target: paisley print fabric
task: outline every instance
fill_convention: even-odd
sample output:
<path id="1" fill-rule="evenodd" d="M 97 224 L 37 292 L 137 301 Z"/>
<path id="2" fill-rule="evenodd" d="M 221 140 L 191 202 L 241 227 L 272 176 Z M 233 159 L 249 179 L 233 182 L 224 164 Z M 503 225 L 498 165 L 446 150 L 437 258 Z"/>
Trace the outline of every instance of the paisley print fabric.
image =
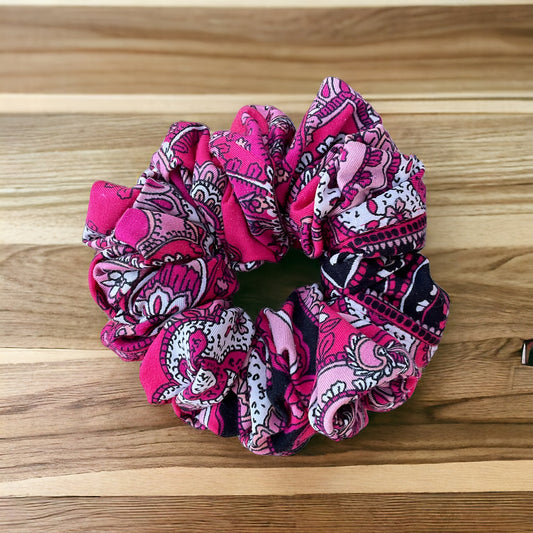
<path id="1" fill-rule="evenodd" d="M 92 187 L 83 241 L 96 251 L 88 274 L 91 294 L 110 319 L 102 331 L 102 342 L 125 360 L 141 360 L 140 380 L 150 402 L 171 404 L 178 417 L 198 429 L 208 429 L 222 436 L 237 436 L 245 447 L 258 454 L 288 455 L 296 452 L 317 432 L 336 440 L 353 437 L 368 424 L 368 411 L 385 412 L 402 405 L 413 393 L 422 371 L 436 351 L 448 314 L 449 301 L 445 292 L 432 281 L 427 260 L 419 252 L 424 245 L 426 222 L 424 167 L 415 156 L 400 153 L 373 108 L 342 80 L 326 78 L 298 129 L 281 110 L 267 106 L 246 106 L 239 111 L 230 129 L 211 133 L 203 124 L 175 122 L 134 188 L 127 188 L 101 181 Z M 238 287 L 235 273 L 253 270 L 267 261 L 278 262 L 292 246 L 321 262 L 321 277 L 316 283 L 295 289 L 280 310 L 263 309 L 254 321 L 231 301 Z"/>

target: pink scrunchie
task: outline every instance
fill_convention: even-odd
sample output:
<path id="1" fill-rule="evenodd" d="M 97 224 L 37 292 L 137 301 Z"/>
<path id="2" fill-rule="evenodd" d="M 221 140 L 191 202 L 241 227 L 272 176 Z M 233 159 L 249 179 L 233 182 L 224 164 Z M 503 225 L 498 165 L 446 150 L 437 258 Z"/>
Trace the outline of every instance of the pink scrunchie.
<path id="1" fill-rule="evenodd" d="M 368 411 L 389 411 L 404 403 L 413 393 L 422 371 L 437 349 L 448 315 L 449 301 L 445 292 L 432 281 L 427 260 L 418 252 L 424 245 L 426 223 L 424 167 L 414 155 L 400 154 L 372 107 L 343 81 L 327 77 L 298 129 L 278 108 L 248 105 L 239 111 L 230 130 L 211 133 L 204 124 L 174 123 L 135 188 L 126 188 L 100 181 L 92 187 L 84 242 L 97 251 L 88 275 L 92 296 L 110 318 L 102 332 L 102 342 L 125 360 L 141 360 L 140 379 L 150 402 L 171 402 L 178 416 L 195 427 L 209 429 L 222 436 L 236 436 L 254 453 L 284 455 L 296 453 L 316 431 L 336 440 L 354 436 L 368 423 Z M 295 290 L 280 310 L 262 309 L 254 322 L 244 310 L 232 305 L 232 295 L 239 289 L 234 272 L 254 270 L 266 261 L 278 262 L 292 246 L 321 261 L 321 281 Z"/>

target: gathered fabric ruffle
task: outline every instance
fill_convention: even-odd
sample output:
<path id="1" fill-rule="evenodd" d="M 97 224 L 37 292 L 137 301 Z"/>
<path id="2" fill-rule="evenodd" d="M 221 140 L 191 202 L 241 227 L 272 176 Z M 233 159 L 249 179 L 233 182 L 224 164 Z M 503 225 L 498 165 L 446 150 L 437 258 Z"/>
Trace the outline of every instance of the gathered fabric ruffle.
<path id="1" fill-rule="evenodd" d="M 432 280 L 427 259 L 419 253 L 424 244 L 426 225 L 424 166 L 415 156 L 400 153 L 373 108 L 342 80 L 327 77 L 297 130 L 283 112 L 270 106 L 246 106 L 240 110 L 229 130 L 211 133 L 203 124 L 175 122 L 135 187 L 127 188 L 99 180 L 92 187 L 83 241 L 96 251 L 89 273 L 90 294 L 110 318 L 102 332 L 102 342 L 125 360 L 141 360 L 140 379 L 150 403 L 171 403 L 178 417 L 197 428 L 210 430 L 222 436 L 238 436 L 244 446 L 257 454 L 289 455 L 298 451 L 316 432 L 335 440 L 352 437 L 368 424 L 368 412 L 385 412 L 400 406 L 413 394 L 422 371 L 435 353 L 444 329 L 449 308 L 448 295 Z M 280 310 L 262 309 L 255 320 L 231 301 L 238 288 L 236 272 L 251 271 L 266 262 L 278 262 L 292 247 L 321 262 L 321 277 L 316 283 L 295 289 Z"/>

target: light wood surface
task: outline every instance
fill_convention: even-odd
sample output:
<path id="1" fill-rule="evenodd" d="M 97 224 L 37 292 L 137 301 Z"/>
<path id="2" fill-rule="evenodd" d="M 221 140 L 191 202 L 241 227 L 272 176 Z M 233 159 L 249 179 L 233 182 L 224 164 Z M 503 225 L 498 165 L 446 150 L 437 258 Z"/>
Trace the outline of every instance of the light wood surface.
<path id="1" fill-rule="evenodd" d="M 377 2 L 324 1 L 275 3 L 233 1 L 221 3 L 173 0 L 160 9 L 144 0 L 90 2 L 50 1 L 0 2 L 0 398 L 0 531 L 46 531 L 469 531 L 533 532 L 533 368 L 520 365 L 521 340 L 533 337 L 533 10 L 530 2 L 477 2 L 381 0 Z M 453 308 L 442 343 L 410 403 L 394 412 L 372 416 L 369 426 L 356 438 L 338 443 L 317 436 L 299 455 L 290 458 L 254 457 L 234 439 L 223 439 L 179 423 L 168 406 L 150 406 L 138 381 L 138 363 L 124 363 L 100 345 L 99 332 L 106 319 L 87 293 L 87 269 L 92 253 L 80 244 L 90 184 L 100 178 L 132 186 L 174 120 L 202 121 L 214 129 L 227 128 L 239 106 L 252 103 L 277 105 L 298 122 L 325 75 L 340 75 L 373 103 L 401 151 L 416 153 L 427 167 L 429 233 L 426 250 L 434 278 L 450 293 Z M 295 286 L 316 280 L 317 264 L 292 256 L 282 263 L 240 277 L 239 303 L 252 312 L 263 306 L 278 306 Z"/>
<path id="2" fill-rule="evenodd" d="M 175 114 L 180 115 L 193 113 L 197 116 L 207 113 L 214 114 L 229 113 L 251 102 L 267 102 L 293 115 L 303 114 L 309 105 L 309 94 L 294 95 L 266 94 L 209 94 L 205 95 L 187 94 L 168 95 L 160 94 L 155 98 L 150 94 L 119 95 L 115 94 L 78 94 L 2 93 L 0 97 L 0 113 L 5 114 L 36 113 L 42 114 L 59 113 L 77 113 L 92 114 L 96 113 L 123 114 Z M 380 114 L 408 113 L 419 114 L 517 114 L 524 115 L 533 113 L 533 101 L 529 91 L 498 92 L 486 91 L 479 97 L 475 97 L 470 93 L 441 93 L 433 97 L 429 94 L 419 93 L 406 94 L 401 98 L 383 94 L 365 94 L 365 98 L 380 108 Z"/>
<path id="3" fill-rule="evenodd" d="M 28 479 L 3 483 L 0 489 L 0 496 L 89 496 L 235 496 L 318 494 L 371 493 L 381 494 L 385 485 L 390 493 L 439 493 L 442 489 L 435 484 L 435 478 L 443 482 L 448 492 L 533 491 L 533 481 L 529 473 L 533 467 L 533 461 L 518 461 L 508 462 L 486 461 L 482 462 L 409 465 L 367 465 L 332 467 L 292 467 L 288 477 L 286 467 L 270 468 L 209 467 L 169 467 L 101 472 L 95 472 Z"/>

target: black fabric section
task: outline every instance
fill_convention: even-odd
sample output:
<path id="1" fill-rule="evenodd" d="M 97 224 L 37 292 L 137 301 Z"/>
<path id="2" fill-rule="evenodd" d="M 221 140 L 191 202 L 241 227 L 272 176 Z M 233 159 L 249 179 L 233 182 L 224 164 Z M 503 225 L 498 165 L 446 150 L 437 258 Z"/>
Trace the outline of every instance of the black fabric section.
<path id="1" fill-rule="evenodd" d="M 301 432 L 307 428 L 303 427 L 302 429 L 288 433 L 279 433 L 272 436 L 271 441 L 272 446 L 277 454 L 283 454 L 287 452 L 291 454 L 295 453 L 301 449 L 305 446 L 309 439 L 296 449 L 294 447 L 294 443 Z"/>
<path id="2" fill-rule="evenodd" d="M 316 372 L 316 355 L 318 336 L 318 328 L 306 314 L 303 308 L 298 292 L 294 291 L 287 299 L 294 304 L 293 321 L 294 327 L 302 332 L 303 340 L 309 352 L 309 365 L 307 369 L 301 369 L 303 375 L 308 375 L 315 376 Z M 287 405 L 285 394 L 291 381 L 291 377 L 287 369 L 283 371 L 271 368 L 272 384 L 267 391 L 267 395 L 277 414 L 285 423 L 289 423 L 291 415 L 290 410 L 291 406 Z M 306 427 L 288 433 L 281 432 L 271 437 L 272 446 L 278 454 L 286 452 L 294 453 L 294 443 L 298 436 Z M 309 398 L 307 398 L 305 403 L 309 405 Z"/>
<path id="3" fill-rule="evenodd" d="M 425 328 L 435 327 L 439 328 L 441 323 L 445 320 L 446 297 L 444 292 L 435 285 L 430 275 L 429 264 L 425 263 L 416 272 L 413 279 L 412 288 L 408 295 L 404 298 L 403 307 L 404 313 L 414 319 L 424 323 Z"/>
<path id="4" fill-rule="evenodd" d="M 290 375 L 275 369 L 272 369 L 272 387 L 267 390 L 267 395 L 280 419 L 286 424 L 290 422 L 290 406 L 287 406 L 284 394 L 290 382 Z M 296 432 L 286 433 L 284 431 L 271 436 L 271 443 L 277 454 L 292 451 L 293 445 L 297 434 Z"/>
<path id="5" fill-rule="evenodd" d="M 358 270 L 359 276 L 364 268 L 364 273 L 357 282 L 348 280 L 354 262 L 359 256 L 349 253 L 344 253 L 339 255 L 335 264 L 331 264 L 329 260 L 325 259 L 322 260 L 322 269 L 324 273 L 336 282 L 339 286 L 339 290 L 344 290 L 351 295 L 371 289 L 381 293 L 385 289 L 383 277 L 378 273 L 384 270 L 391 272 L 395 272 L 404 267 L 404 263 L 401 258 L 393 259 L 388 262 L 386 267 L 380 262 L 373 258 L 363 259 Z M 323 275 L 322 280 L 324 285 L 328 287 L 328 294 L 332 287 L 330 282 Z"/>
<path id="6" fill-rule="evenodd" d="M 226 437 L 233 437 L 239 435 L 238 426 L 238 396 L 232 391 L 230 391 L 219 405 L 219 412 L 222 419 L 222 426 L 223 428 L 221 436 Z"/>
<path id="7" fill-rule="evenodd" d="M 284 395 L 290 382 L 290 375 L 286 373 L 273 368 L 271 369 L 272 381 L 272 386 L 267 389 L 267 395 L 275 410 L 279 417 L 285 422 L 287 422 L 290 415 L 288 414 Z"/>
<path id="8" fill-rule="evenodd" d="M 316 375 L 316 357 L 318 338 L 318 327 L 307 315 L 303 308 L 301 300 L 297 291 L 295 291 L 289 296 L 288 300 L 294 303 L 293 322 L 295 328 L 301 331 L 304 343 L 307 345 L 309 352 L 310 366 L 307 371 L 308 375 Z"/>
<path id="9" fill-rule="evenodd" d="M 347 253 L 342 253 L 338 256 L 336 264 L 331 264 L 328 258 L 324 257 L 321 260 L 321 266 L 324 272 L 337 283 L 340 287 L 344 287 L 351 268 L 354 257 L 353 254 Z"/>

